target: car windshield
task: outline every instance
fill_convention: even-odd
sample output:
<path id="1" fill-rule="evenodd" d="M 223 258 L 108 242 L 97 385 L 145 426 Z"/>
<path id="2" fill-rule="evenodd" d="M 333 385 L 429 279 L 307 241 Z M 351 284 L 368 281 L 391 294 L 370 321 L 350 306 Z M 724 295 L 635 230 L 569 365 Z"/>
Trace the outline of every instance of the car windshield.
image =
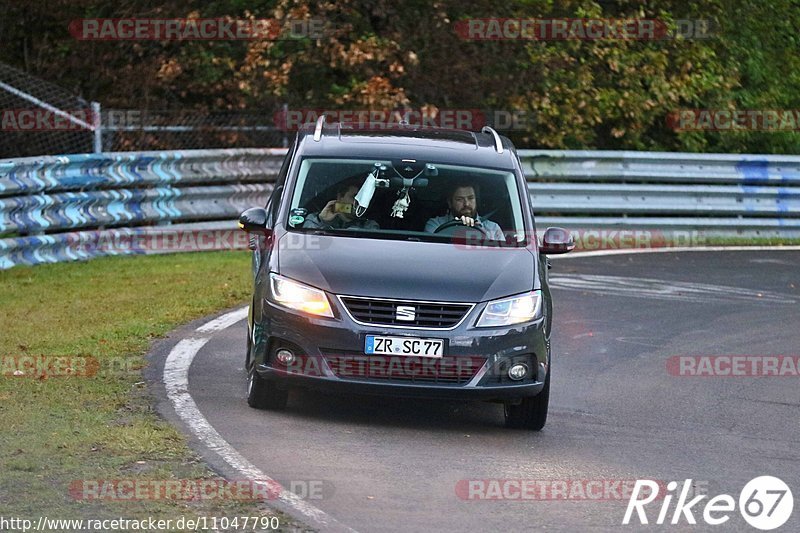
<path id="1" fill-rule="evenodd" d="M 287 224 L 290 231 L 309 231 L 365 238 L 399 239 L 436 242 L 462 242 L 466 240 L 480 246 L 522 246 L 526 244 L 523 217 L 517 182 L 513 171 L 408 160 L 380 160 L 305 158 L 301 164 L 292 197 Z"/>

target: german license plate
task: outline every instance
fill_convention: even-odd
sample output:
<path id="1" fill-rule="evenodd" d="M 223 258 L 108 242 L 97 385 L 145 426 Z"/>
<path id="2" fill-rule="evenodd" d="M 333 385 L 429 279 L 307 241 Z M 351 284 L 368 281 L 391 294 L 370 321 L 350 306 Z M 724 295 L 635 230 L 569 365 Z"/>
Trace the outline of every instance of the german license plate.
<path id="1" fill-rule="evenodd" d="M 412 338 L 408 337 L 381 336 L 367 335 L 365 345 L 365 353 L 372 355 L 391 355 L 414 356 L 442 358 L 444 349 L 444 341 L 440 339 Z"/>

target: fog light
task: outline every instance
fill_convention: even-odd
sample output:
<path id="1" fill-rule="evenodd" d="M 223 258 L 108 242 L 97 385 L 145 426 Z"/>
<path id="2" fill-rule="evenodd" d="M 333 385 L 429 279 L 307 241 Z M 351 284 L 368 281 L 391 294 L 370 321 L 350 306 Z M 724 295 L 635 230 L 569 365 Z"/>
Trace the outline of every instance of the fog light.
<path id="1" fill-rule="evenodd" d="M 521 380 L 527 375 L 528 369 L 527 365 L 520 363 L 518 363 L 511 366 L 508 372 L 509 378 L 513 380 Z"/>
<path id="2" fill-rule="evenodd" d="M 285 349 L 279 349 L 276 353 L 275 357 L 278 362 L 286 366 L 287 366 L 293 363 L 295 359 L 295 355 L 289 350 Z"/>

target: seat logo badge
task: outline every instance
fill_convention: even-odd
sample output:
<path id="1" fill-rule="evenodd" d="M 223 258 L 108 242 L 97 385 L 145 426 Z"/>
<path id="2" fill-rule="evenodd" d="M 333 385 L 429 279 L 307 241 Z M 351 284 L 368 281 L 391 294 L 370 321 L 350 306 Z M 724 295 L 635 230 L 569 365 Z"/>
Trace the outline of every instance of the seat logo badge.
<path id="1" fill-rule="evenodd" d="M 411 306 L 396 306 L 396 320 L 401 321 L 412 321 L 416 320 L 416 312 L 415 307 Z"/>

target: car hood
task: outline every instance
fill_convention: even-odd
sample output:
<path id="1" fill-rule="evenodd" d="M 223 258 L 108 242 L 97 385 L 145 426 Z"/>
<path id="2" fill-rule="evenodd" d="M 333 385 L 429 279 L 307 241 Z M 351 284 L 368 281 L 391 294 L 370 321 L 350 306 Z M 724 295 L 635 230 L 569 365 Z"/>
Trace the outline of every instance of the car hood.
<path id="1" fill-rule="evenodd" d="M 278 243 L 278 269 L 280 274 L 335 294 L 418 300 L 465 302 L 475 303 L 533 290 L 536 274 L 536 258 L 527 248 L 484 248 L 460 246 L 455 244 L 357 238 L 296 233 L 285 233 Z"/>

